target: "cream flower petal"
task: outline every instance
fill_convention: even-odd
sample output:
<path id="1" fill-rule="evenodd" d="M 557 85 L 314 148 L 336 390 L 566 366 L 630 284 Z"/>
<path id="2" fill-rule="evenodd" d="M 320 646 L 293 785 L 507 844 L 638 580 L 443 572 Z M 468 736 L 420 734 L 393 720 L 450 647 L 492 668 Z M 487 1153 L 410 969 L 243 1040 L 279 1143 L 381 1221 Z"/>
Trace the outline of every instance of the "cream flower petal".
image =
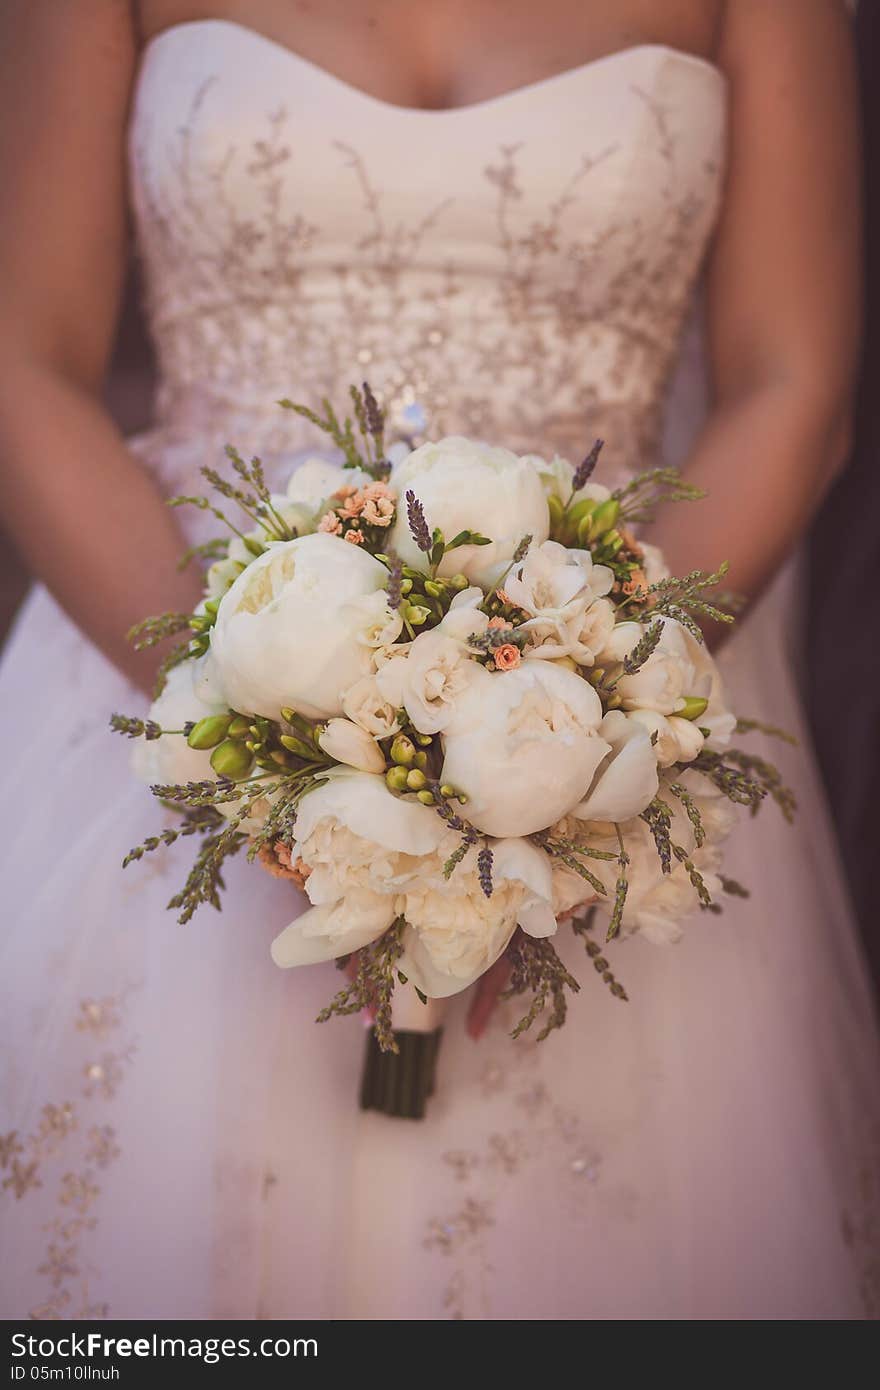
<path id="1" fill-rule="evenodd" d="M 361 893 L 348 896 L 334 903 L 310 908 L 296 919 L 273 940 L 271 947 L 272 959 L 281 969 L 318 963 L 349 954 L 375 940 L 384 933 L 394 920 L 394 904 L 390 897 L 377 894 Z"/>

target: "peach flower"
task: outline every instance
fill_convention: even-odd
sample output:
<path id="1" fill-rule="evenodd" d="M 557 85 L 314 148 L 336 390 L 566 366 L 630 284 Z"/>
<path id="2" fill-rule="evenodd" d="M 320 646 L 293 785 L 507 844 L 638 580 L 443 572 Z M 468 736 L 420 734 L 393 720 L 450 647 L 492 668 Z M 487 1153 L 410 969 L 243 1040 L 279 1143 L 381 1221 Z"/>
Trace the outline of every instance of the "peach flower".
<path id="1" fill-rule="evenodd" d="M 506 619 L 500 616 L 494 616 L 489 620 L 488 625 L 489 628 L 500 629 L 506 628 L 510 626 Z"/>
<path id="2" fill-rule="evenodd" d="M 394 515 L 394 503 L 388 498 L 380 497 L 378 498 L 367 498 L 364 503 L 362 512 L 363 520 L 369 524 L 384 527 L 390 525 Z"/>
<path id="3" fill-rule="evenodd" d="M 336 535 L 341 531 L 341 522 L 338 516 L 332 511 L 328 511 L 322 517 L 318 525 L 318 531 Z"/>
<path id="4" fill-rule="evenodd" d="M 353 527 L 344 534 L 344 540 L 350 543 L 358 545 L 363 544 L 365 539 L 363 533 L 357 527 Z"/>
<path id="5" fill-rule="evenodd" d="M 521 653 L 515 645 L 509 643 L 496 648 L 494 652 L 495 668 L 500 671 L 509 671 L 519 666 L 521 661 Z"/>

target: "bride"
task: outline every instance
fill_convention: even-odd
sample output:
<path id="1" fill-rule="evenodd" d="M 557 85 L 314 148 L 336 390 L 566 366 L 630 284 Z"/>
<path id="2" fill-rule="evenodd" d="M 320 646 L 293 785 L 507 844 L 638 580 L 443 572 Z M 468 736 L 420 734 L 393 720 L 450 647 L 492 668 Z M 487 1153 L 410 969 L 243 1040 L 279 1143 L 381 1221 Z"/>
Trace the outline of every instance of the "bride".
<path id="1" fill-rule="evenodd" d="M 40 583 L 23 610 L 0 671 L 3 726 L 0 1141 L 1 1313 L 9 1318 L 863 1318 L 880 1308 L 877 1044 L 871 1001 L 793 681 L 797 570 L 781 566 L 846 456 L 858 323 L 858 187 L 852 63 L 843 0 L 619 0 L 614 3 L 366 0 L 214 5 L 178 0 L 16 0 L 3 17 L 0 439 L 4 517 Z M 154 672 L 122 636 L 144 614 L 191 607 L 198 581 L 174 567 L 184 543 L 161 495 L 191 490 L 227 440 L 282 467 L 321 442 L 273 401 L 340 395 L 366 375 L 400 435 L 459 432 L 577 459 L 596 435 L 606 437 L 606 480 L 666 454 L 709 494 L 657 523 L 675 571 L 730 560 L 732 585 L 756 602 L 720 658 L 737 710 L 800 734 L 800 749 L 773 748 L 801 803 L 794 829 L 769 809 L 733 839 L 730 872 L 752 885 L 752 898 L 692 922 L 674 950 L 629 941 L 612 958 L 632 1002 L 624 1008 L 570 951 L 584 988 L 565 1030 L 540 1046 L 507 1038 L 508 1016 L 488 985 L 452 1015 L 429 1118 L 415 1125 L 356 1110 L 360 1023 L 313 1023 L 336 982 L 331 966 L 284 974 L 270 964 L 267 944 L 293 914 L 289 889 L 267 876 L 230 874 L 225 909 L 179 928 L 164 907 L 181 874 L 174 852 L 122 874 L 120 859 L 150 828 L 151 800 L 128 774 L 129 745 L 106 732 L 110 711 L 136 712 Z M 99 402 L 125 259 L 130 205 L 162 374 L 154 429 L 123 442 Z M 690 306 L 705 262 L 705 343 Z"/>

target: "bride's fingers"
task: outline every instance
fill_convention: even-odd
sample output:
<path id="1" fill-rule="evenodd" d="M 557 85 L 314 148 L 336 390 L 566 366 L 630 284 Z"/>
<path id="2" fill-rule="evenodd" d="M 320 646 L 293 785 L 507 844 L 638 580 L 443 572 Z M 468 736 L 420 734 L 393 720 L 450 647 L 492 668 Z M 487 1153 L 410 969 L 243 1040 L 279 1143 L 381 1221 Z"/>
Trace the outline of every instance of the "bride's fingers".
<path id="1" fill-rule="evenodd" d="M 467 1032 L 475 1041 L 481 1037 L 496 1006 L 499 997 L 508 984 L 510 976 L 510 964 L 503 955 L 477 982 L 474 997 L 467 1015 Z"/>

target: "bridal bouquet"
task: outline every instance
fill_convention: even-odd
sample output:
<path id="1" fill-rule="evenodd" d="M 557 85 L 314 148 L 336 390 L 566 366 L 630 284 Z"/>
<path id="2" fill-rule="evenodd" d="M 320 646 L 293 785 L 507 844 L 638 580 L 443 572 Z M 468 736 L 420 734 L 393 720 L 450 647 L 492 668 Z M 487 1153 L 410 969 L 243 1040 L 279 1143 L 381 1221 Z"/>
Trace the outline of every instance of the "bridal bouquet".
<path id="1" fill-rule="evenodd" d="M 201 840 L 192 872 L 171 903 L 185 923 L 205 901 L 219 907 L 224 863 L 239 852 L 306 895 L 310 903 L 273 942 L 272 957 L 282 968 L 334 960 L 348 964 L 347 981 L 319 1018 L 370 1008 L 376 1024 L 361 1102 L 398 1114 L 420 1114 L 431 1085 L 439 1001 L 468 987 L 508 952 L 511 994 L 530 996 L 515 1035 L 542 1018 L 541 1038 L 565 1021 L 566 994 L 580 988 L 553 946 L 562 927 L 576 933 L 612 994 L 627 998 L 598 941 L 639 933 L 656 942 L 674 941 L 693 908 L 717 911 L 716 896 L 746 891 L 723 873 L 722 844 L 739 805 L 755 811 L 769 792 L 789 816 L 792 800 L 771 765 L 730 745 L 733 734 L 757 726 L 732 714 L 698 623 L 732 618 L 706 595 L 725 573 L 670 576 L 658 551 L 632 534 L 658 502 L 698 496 L 672 469 L 655 469 L 613 492 L 592 480 L 601 440 L 577 467 L 458 437 L 386 451 L 381 411 L 367 386 L 353 390 L 353 421 L 283 401 L 328 434 L 342 462 L 311 458 L 293 472 L 284 495 L 269 490 L 259 459 L 248 463 L 230 447 L 231 478 L 203 469 L 216 495 L 236 508 L 235 520 L 206 497 L 173 499 L 211 511 L 232 535 L 196 549 L 211 562 L 198 611 L 149 619 L 133 635 L 142 646 L 179 634 L 147 720 L 113 716 L 113 728 L 140 741 L 135 765 L 155 796 L 181 818 L 130 852 L 125 863 L 187 835 Z"/>

